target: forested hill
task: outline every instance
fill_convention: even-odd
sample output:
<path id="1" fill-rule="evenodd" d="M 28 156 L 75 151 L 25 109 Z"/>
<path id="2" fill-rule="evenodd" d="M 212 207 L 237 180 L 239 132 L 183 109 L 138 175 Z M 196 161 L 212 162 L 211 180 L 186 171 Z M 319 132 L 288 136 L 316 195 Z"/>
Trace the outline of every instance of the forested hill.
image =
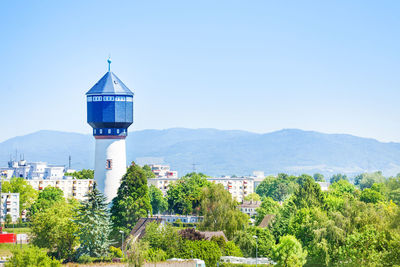
<path id="1" fill-rule="evenodd" d="M 340 172 L 350 174 L 368 171 L 382 170 L 385 175 L 393 175 L 400 172 L 400 143 L 383 143 L 376 140 L 341 134 L 326 134 L 315 132 L 289 129 L 263 134 L 259 134 L 243 131 L 228 131 L 212 129 L 195 129 L 173 128 L 164 130 L 146 130 L 130 132 L 127 141 L 127 156 L 129 161 L 137 160 L 141 163 L 148 161 L 157 162 L 161 160 L 171 165 L 172 169 L 180 171 L 180 176 L 193 170 L 193 162 L 197 164 L 196 169 L 209 175 L 244 175 L 249 174 L 254 170 L 261 170 L 268 174 L 272 173 L 285 172 L 296 174 L 320 172 L 326 174 L 330 174 Z M 90 135 L 53 131 L 40 131 L 28 135 L 16 137 L 0 143 L 0 158 L 1 166 L 5 166 L 11 155 L 22 153 L 28 161 L 46 161 L 53 164 L 67 164 L 69 155 L 72 155 L 72 167 L 77 169 L 86 168 L 93 168 L 94 154 L 94 138 Z"/>

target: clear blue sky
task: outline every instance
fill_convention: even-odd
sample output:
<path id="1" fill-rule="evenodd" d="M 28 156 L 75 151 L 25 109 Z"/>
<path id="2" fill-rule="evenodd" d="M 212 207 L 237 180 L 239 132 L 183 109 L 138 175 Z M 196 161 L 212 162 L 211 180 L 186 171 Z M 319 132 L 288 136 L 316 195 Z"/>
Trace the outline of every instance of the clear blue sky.
<path id="1" fill-rule="evenodd" d="M 285 128 L 296 128 L 332 133 L 346 133 L 388 141 L 400 142 L 400 1 L 174 1 L 3 1 L 0 11 L 1 92 L 3 97 L 0 105 L 1 123 L 0 140 L 44 129 L 90 133 L 90 128 L 86 123 L 85 94 L 107 70 L 106 60 L 110 52 L 113 60 L 112 69 L 126 85 L 135 91 L 135 123 L 129 130 L 150 129 L 161 129 L 173 127 L 237 129 L 259 132 L 268 132 Z"/>

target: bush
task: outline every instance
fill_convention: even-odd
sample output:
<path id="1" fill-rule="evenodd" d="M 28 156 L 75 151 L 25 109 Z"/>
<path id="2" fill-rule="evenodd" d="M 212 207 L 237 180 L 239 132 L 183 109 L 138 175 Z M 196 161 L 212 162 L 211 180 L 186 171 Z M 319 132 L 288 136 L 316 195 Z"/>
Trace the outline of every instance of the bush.
<path id="1" fill-rule="evenodd" d="M 157 262 L 164 261 L 167 259 L 167 255 L 166 252 L 161 249 L 157 248 L 156 249 L 150 248 L 145 252 L 145 256 L 144 256 L 146 261 L 151 262 Z"/>
<path id="2" fill-rule="evenodd" d="M 94 258 L 93 258 L 88 255 L 84 255 L 80 256 L 77 260 L 78 263 L 83 264 L 92 263 L 94 260 Z"/>
<path id="3" fill-rule="evenodd" d="M 47 254 L 45 249 L 41 249 L 37 247 L 33 246 L 28 246 L 27 248 L 21 249 L 16 248 L 11 251 L 13 255 L 5 265 L 6 267 L 19 266 L 33 266 L 50 267 L 54 267 L 61 266 L 60 261 L 50 258 Z"/>
<path id="4" fill-rule="evenodd" d="M 206 266 L 215 266 L 217 262 L 221 256 L 221 250 L 215 242 L 204 240 L 193 241 L 187 240 L 182 240 L 180 250 L 177 256 L 177 258 L 189 259 L 194 258 L 201 259 L 205 261 Z"/>
<path id="5" fill-rule="evenodd" d="M 114 258 L 122 258 L 123 256 L 122 250 L 119 248 L 115 248 L 117 247 L 110 246 L 109 250 L 110 254 L 111 257 Z"/>
<path id="6" fill-rule="evenodd" d="M 243 254 L 239 247 L 232 241 L 229 241 L 225 243 L 223 254 L 224 256 L 228 256 L 243 257 Z"/>

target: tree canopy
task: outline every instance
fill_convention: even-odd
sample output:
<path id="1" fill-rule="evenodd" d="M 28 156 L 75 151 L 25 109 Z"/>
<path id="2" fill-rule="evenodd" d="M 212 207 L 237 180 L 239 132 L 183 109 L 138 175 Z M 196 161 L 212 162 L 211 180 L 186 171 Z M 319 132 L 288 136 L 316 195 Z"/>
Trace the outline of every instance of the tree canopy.
<path id="1" fill-rule="evenodd" d="M 141 167 L 133 163 L 128 169 L 126 173 L 121 180 L 121 184 L 118 190 L 117 195 L 112 201 L 111 214 L 111 219 L 116 231 L 123 230 L 127 235 L 135 225 L 139 218 L 145 217 L 149 214 L 151 214 L 152 208 L 150 203 L 149 190 L 147 183 L 147 178 L 145 173 Z"/>

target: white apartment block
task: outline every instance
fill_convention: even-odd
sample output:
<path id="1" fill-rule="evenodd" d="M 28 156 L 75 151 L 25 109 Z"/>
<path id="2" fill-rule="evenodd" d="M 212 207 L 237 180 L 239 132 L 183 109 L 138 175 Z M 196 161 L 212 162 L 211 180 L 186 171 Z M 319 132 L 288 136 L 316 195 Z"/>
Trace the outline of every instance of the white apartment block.
<path id="1" fill-rule="evenodd" d="M 26 179 L 60 179 L 64 178 L 64 174 L 67 172 L 73 172 L 73 170 L 66 170 L 65 165 L 51 165 L 45 162 L 35 162 L 29 163 L 23 159 L 19 161 L 8 161 L 8 167 L 0 168 L 0 174 L 2 178 L 8 179 L 12 177 L 20 177 Z"/>
<path id="2" fill-rule="evenodd" d="M 33 180 L 27 180 L 28 183 L 35 189 L 39 191 L 49 186 L 61 189 L 63 192 L 65 198 L 74 198 L 81 201 L 86 199 L 86 195 L 93 187 L 94 183 L 94 179 L 37 179 Z"/>
<path id="3" fill-rule="evenodd" d="M 254 192 L 259 183 L 265 178 L 262 172 L 252 173 L 258 176 L 236 177 L 225 176 L 223 177 L 211 177 L 206 179 L 209 181 L 218 184 L 222 184 L 227 191 L 231 193 L 232 197 L 239 202 L 243 201 L 244 197 Z M 170 185 L 178 180 L 177 178 L 154 178 L 152 179 L 148 179 L 148 186 L 153 185 L 161 190 L 165 197 Z"/>
<path id="4" fill-rule="evenodd" d="M 171 171 L 169 165 L 155 164 L 150 164 L 149 166 L 157 178 L 170 178 L 177 179 L 178 177 L 178 172 L 176 171 Z"/>
<path id="5" fill-rule="evenodd" d="M 19 209 L 19 193 L 1 193 L 1 216 L 0 220 L 1 222 L 5 222 L 8 213 L 11 217 L 12 222 L 17 222 L 17 221 L 19 217 L 20 210 Z"/>

